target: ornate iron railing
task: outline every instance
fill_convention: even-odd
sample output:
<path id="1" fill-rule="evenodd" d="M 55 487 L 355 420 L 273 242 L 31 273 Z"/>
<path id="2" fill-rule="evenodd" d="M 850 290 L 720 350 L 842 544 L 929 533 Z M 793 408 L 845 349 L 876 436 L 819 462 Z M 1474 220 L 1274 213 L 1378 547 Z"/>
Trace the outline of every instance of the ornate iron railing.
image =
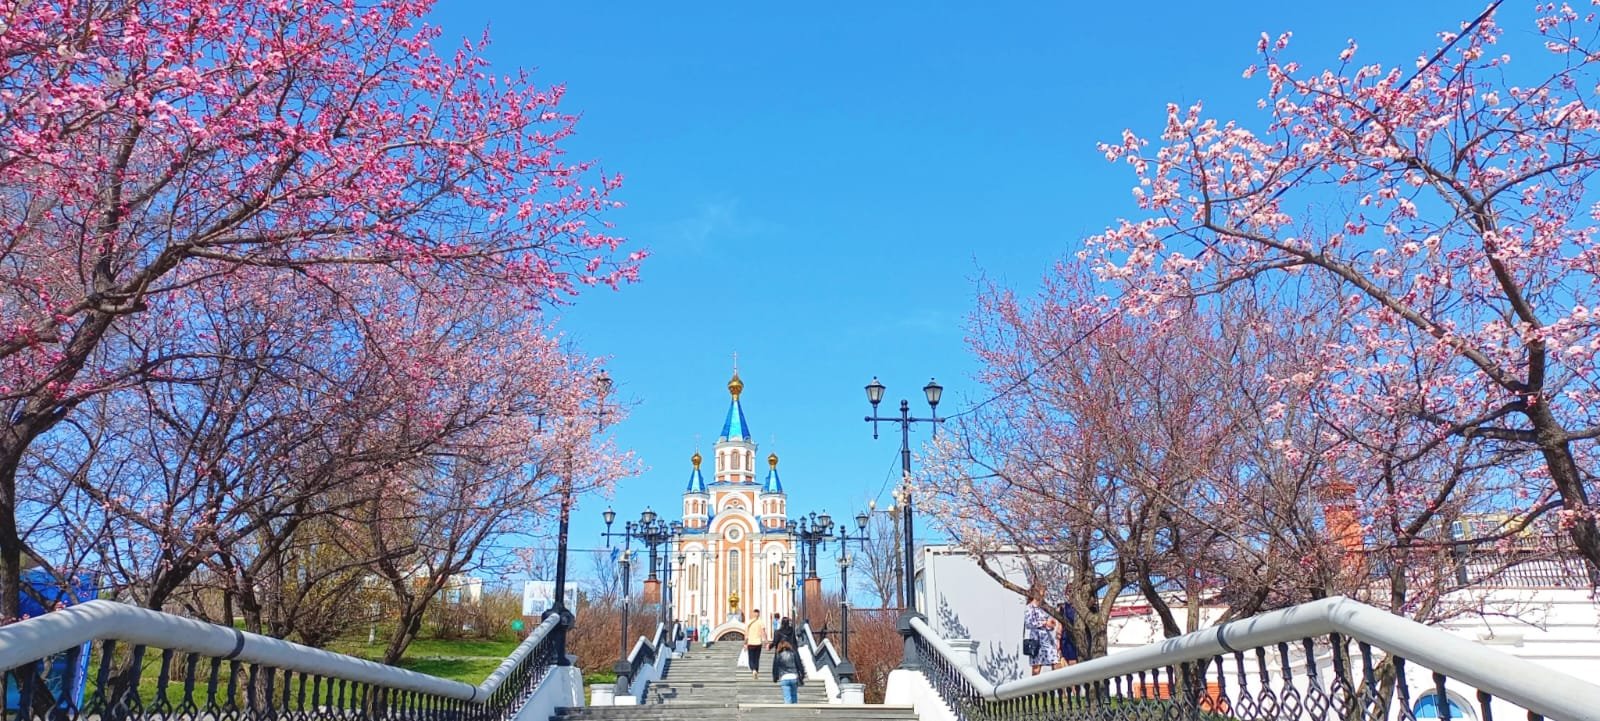
<path id="1" fill-rule="evenodd" d="M 657 662 L 663 654 L 670 655 L 677 636 L 681 630 L 681 624 L 674 624 L 671 628 L 659 622 L 652 637 L 639 636 L 625 660 L 627 667 L 626 675 L 618 674 L 615 690 L 616 696 L 631 695 L 643 702 L 649 683 L 655 680 L 655 675 L 647 670 L 658 666 Z"/>
<path id="2" fill-rule="evenodd" d="M 0 671 L 4 671 L 5 719 L 46 719 L 50 721 L 121 721 L 137 719 L 182 719 L 188 721 L 253 721 L 259 719 L 294 721 L 509 721 L 556 663 L 556 644 L 551 634 L 560 620 L 552 616 L 535 629 L 482 684 L 475 686 L 177 616 L 100 599 L 0 628 Z"/>
<path id="3" fill-rule="evenodd" d="M 643 636 L 639 637 L 629 655 L 628 660 L 630 667 L 628 678 L 632 679 L 637 678 L 644 667 L 654 664 L 662 651 L 663 637 L 666 632 L 666 625 L 658 623 L 653 636 L 647 638 Z"/>
<path id="4" fill-rule="evenodd" d="M 925 676 L 957 717 L 969 721 L 1010 719 L 1092 721 L 1151 720 L 1222 721 L 1229 719 L 1272 721 L 1493 721 L 1523 714 L 1531 721 L 1600 721 L 1600 687 L 1346 598 L 1331 598 L 1242 620 L 996 686 L 979 673 L 970 643 L 944 641 L 920 618 L 910 622 Z"/>

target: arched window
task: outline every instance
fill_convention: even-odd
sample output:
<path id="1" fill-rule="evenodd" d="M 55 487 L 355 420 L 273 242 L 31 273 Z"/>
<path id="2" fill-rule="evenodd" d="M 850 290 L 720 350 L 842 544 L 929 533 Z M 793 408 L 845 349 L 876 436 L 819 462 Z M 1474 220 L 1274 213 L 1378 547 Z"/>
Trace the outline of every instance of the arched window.
<path id="1" fill-rule="evenodd" d="M 740 552 L 736 549 L 730 549 L 728 552 L 728 570 L 729 588 L 730 592 L 737 592 L 741 584 L 741 575 Z"/>
<path id="2" fill-rule="evenodd" d="M 720 471 L 724 470 L 724 466 L 725 458 L 722 454 L 718 454 L 717 459 L 717 470 Z"/>
<path id="3" fill-rule="evenodd" d="M 1434 693 L 1428 693 L 1419 698 L 1414 705 L 1414 717 L 1419 721 L 1435 721 L 1441 718 L 1438 696 Z M 1447 696 L 1445 701 L 1448 705 L 1451 721 L 1472 721 L 1473 717 L 1453 698 Z"/>
<path id="4" fill-rule="evenodd" d="M 746 466 L 751 470 L 756 470 L 753 459 L 753 452 L 749 452 L 747 451 L 745 455 L 746 462 Z"/>

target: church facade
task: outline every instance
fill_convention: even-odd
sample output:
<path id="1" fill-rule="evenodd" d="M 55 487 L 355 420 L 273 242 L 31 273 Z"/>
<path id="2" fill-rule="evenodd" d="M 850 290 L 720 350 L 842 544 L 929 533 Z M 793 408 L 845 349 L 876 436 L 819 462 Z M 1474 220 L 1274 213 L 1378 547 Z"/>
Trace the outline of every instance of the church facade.
<path id="1" fill-rule="evenodd" d="M 671 558 L 680 559 L 671 594 L 674 616 L 696 628 L 708 626 L 714 639 L 730 638 L 743 633 L 743 621 L 753 608 L 769 617 L 774 611 L 783 616 L 794 616 L 794 544 L 787 530 L 787 498 L 778 474 L 776 453 L 760 459 L 740 401 L 744 386 L 736 370 L 727 386 L 731 399 L 725 420 L 712 452 L 709 484 L 701 467 L 705 460 L 698 451 L 691 457 L 692 469 L 683 496 L 681 533 Z"/>

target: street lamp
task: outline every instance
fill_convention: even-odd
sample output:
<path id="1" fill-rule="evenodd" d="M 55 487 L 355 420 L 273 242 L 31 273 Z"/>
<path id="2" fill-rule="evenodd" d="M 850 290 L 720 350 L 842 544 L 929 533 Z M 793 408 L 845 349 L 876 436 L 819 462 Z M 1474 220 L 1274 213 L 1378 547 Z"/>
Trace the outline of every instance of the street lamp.
<path id="1" fill-rule="evenodd" d="M 878 416 L 878 408 L 887 388 L 874 376 L 865 389 L 872 411 L 864 420 L 873 424 L 873 438 L 878 438 L 878 425 L 879 421 L 898 423 L 902 429 L 901 452 L 902 479 L 900 504 L 903 523 L 903 554 L 901 561 L 903 571 L 905 608 L 897 622 L 897 628 L 904 637 L 902 669 L 914 669 L 919 668 L 910 620 L 916 617 L 913 536 L 914 521 L 911 488 L 911 456 L 909 440 L 910 426 L 915 423 L 929 423 L 936 430 L 937 424 L 944 421 L 937 416 L 937 407 L 942 397 L 943 387 L 932 379 L 923 389 L 930 411 L 930 418 L 913 417 L 910 413 L 908 400 L 900 400 L 899 416 Z"/>
<path id="2" fill-rule="evenodd" d="M 571 665 L 566 650 L 567 635 L 575 620 L 573 615 L 565 605 L 569 528 L 569 523 L 574 483 L 572 450 L 568 446 L 565 472 L 560 491 L 558 542 L 554 587 L 554 599 L 552 607 L 545 612 L 544 618 L 554 615 L 560 619 L 555 639 L 555 663 L 560 666 Z M 594 390 L 596 401 L 597 432 L 604 430 L 605 400 L 612 387 L 612 379 L 602 370 L 594 379 Z"/>
<path id="3" fill-rule="evenodd" d="M 832 538 L 831 531 L 833 521 L 825 511 L 820 515 L 814 512 L 788 521 L 785 528 L 800 544 L 800 563 L 805 570 L 801 584 L 808 584 L 817 579 L 817 547 Z M 801 608 L 800 619 L 804 622 L 809 622 L 808 594 L 803 587 L 801 593 Z"/>
<path id="4" fill-rule="evenodd" d="M 659 609 L 659 620 L 664 624 L 668 622 L 667 591 L 663 590 L 657 578 L 658 558 L 656 550 L 681 535 L 681 522 L 675 521 L 670 524 L 664 521 L 649 507 L 641 513 L 639 522 L 634 529 L 634 534 L 647 546 L 649 569 L 648 581 L 657 583 L 657 598 Z M 668 565 L 666 582 L 670 583 L 670 565 Z M 663 551 L 662 558 L 667 554 Z"/>
<path id="5" fill-rule="evenodd" d="M 646 517 L 655 522 L 655 513 L 648 508 L 641 514 L 639 522 L 626 521 L 621 532 L 612 532 L 611 528 L 616 519 L 616 512 L 609 507 L 601 514 L 607 528 L 602 534 L 606 539 L 606 547 L 610 548 L 612 536 L 623 538 L 623 546 L 619 558 L 622 572 L 621 613 L 621 629 L 619 643 L 619 657 L 612 669 L 617 676 L 619 689 L 627 688 L 631 666 L 627 658 L 628 651 L 630 591 L 631 541 L 635 538 L 648 543 L 654 526 L 665 524 L 645 523 Z M 653 546 L 651 546 L 651 578 L 655 576 Z"/>
<path id="6" fill-rule="evenodd" d="M 852 536 L 847 527 L 841 526 L 838 533 L 839 551 L 836 561 L 840 570 L 841 580 L 840 622 L 841 652 L 845 659 L 838 669 L 840 677 L 848 680 L 854 673 L 853 665 L 849 661 L 850 636 L 849 631 L 849 597 L 848 574 L 852 561 L 848 545 L 853 542 L 865 545 L 868 540 L 867 531 L 869 517 L 866 512 L 859 512 L 854 518 L 858 533 Z"/>

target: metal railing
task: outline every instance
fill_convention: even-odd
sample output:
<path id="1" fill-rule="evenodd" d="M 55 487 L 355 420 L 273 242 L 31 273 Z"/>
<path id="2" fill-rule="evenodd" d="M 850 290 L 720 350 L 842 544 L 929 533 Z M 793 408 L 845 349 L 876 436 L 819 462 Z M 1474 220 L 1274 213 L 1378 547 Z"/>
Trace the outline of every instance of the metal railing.
<path id="1" fill-rule="evenodd" d="M 664 654 L 669 658 L 682 624 L 675 623 L 671 628 L 659 622 L 652 637 L 639 636 L 626 659 L 628 666 L 627 675 L 618 675 L 615 687 L 617 696 L 632 695 L 641 702 L 645 699 L 649 683 L 655 680 L 655 675 L 649 671 L 658 666 L 657 662 Z"/>
<path id="2" fill-rule="evenodd" d="M 818 642 L 809 624 L 805 623 L 802 627 L 801 637 L 811 652 L 816 666 L 819 672 L 830 668 L 837 679 L 841 676 L 839 667 L 845 662 L 832 643 L 828 641 Z"/>
<path id="3" fill-rule="evenodd" d="M 925 676 L 956 717 L 966 720 L 1047 719 L 1107 721 L 1126 719 L 1308 721 L 1492 721 L 1523 710 L 1531 721 L 1600 721 L 1600 687 L 1352 600 L 1335 597 L 1241 620 L 1023 679 L 994 685 L 979 672 L 970 641 L 947 642 L 920 618 L 910 622 Z"/>
<path id="4" fill-rule="evenodd" d="M 547 618 L 480 684 L 475 686 L 148 609 L 98 599 L 0 628 L 0 667 L 6 699 L 5 719 L 123 721 L 129 719 L 182 719 L 214 721 L 268 719 L 363 721 L 506 721 L 512 718 L 556 662 L 553 632 L 560 619 Z M 51 670 L 86 668 L 88 677 L 78 680 Z M 81 663 L 85 647 L 90 655 L 89 664 Z"/>

